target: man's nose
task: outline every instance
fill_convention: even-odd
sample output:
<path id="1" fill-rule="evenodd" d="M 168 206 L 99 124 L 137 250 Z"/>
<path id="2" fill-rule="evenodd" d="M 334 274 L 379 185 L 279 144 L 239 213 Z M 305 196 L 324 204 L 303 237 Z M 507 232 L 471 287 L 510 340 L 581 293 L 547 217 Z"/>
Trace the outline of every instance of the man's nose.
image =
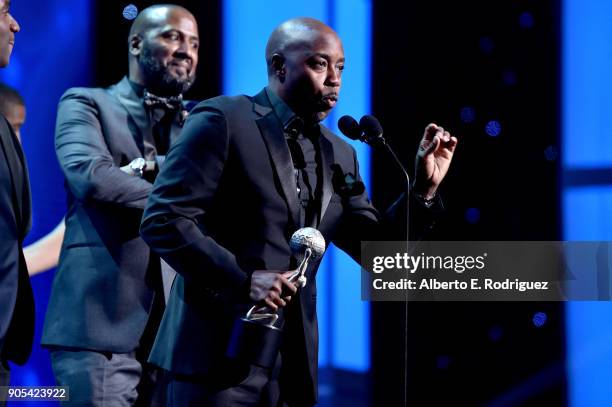
<path id="1" fill-rule="evenodd" d="M 10 17 L 12 21 L 11 20 L 10 26 L 10 30 L 15 33 L 20 31 L 20 26 L 14 17 L 11 15 Z"/>
<path id="2" fill-rule="evenodd" d="M 341 74 L 340 70 L 336 67 L 334 66 L 330 66 L 328 70 L 327 80 L 327 84 L 331 86 L 340 86 L 341 82 Z"/>
<path id="3" fill-rule="evenodd" d="M 175 53 L 177 53 L 186 58 L 192 58 L 191 51 L 191 47 L 188 41 L 186 40 L 182 40 L 184 41 L 180 41 L 179 47 L 176 49 Z"/>

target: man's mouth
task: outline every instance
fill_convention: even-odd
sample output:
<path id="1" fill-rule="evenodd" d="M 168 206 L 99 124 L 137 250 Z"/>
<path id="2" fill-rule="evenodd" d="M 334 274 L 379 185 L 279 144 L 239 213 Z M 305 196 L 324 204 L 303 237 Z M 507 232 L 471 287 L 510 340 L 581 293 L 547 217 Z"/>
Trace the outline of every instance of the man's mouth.
<path id="1" fill-rule="evenodd" d="M 333 108 L 336 104 L 338 100 L 338 95 L 336 94 L 331 94 L 324 96 L 322 99 L 323 104 L 327 106 L 329 108 Z"/>
<path id="2" fill-rule="evenodd" d="M 190 72 L 191 70 L 191 65 L 188 61 L 184 60 L 182 61 L 174 61 L 170 62 L 170 65 L 173 66 L 181 68 L 183 68 L 186 72 Z"/>

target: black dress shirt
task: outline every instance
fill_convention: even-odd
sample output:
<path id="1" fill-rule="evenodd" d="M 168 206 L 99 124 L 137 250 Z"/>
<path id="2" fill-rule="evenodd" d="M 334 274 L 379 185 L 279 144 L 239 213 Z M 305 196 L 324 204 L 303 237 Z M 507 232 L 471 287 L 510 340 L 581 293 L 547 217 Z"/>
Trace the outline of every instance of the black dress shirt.
<path id="1" fill-rule="evenodd" d="M 320 220 L 321 193 L 322 187 L 318 181 L 322 179 L 321 172 L 321 158 L 319 141 L 320 129 L 318 122 L 307 126 L 302 118 L 296 115 L 284 101 L 270 89 L 266 89 L 273 109 L 281 122 L 289 149 L 292 157 L 297 187 L 298 200 L 300 207 L 300 227 L 310 226 L 316 228 Z"/>

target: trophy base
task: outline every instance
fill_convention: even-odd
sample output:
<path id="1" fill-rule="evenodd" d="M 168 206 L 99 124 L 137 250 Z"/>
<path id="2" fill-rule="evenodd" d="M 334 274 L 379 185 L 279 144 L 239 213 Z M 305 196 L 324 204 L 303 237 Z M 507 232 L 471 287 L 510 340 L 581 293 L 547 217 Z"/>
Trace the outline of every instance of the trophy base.
<path id="1" fill-rule="evenodd" d="M 274 326 L 261 324 L 245 318 L 240 318 L 234 324 L 226 356 L 230 358 L 242 361 L 251 364 L 266 368 L 270 368 L 274 366 L 279 352 L 282 339 L 282 330 Z"/>

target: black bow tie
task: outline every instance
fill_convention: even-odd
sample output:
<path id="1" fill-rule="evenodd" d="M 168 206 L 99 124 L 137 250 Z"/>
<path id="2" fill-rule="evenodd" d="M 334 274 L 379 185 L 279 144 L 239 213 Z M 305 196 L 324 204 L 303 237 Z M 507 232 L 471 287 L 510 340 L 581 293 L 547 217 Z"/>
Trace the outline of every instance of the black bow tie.
<path id="1" fill-rule="evenodd" d="M 152 108 L 161 108 L 165 110 L 174 111 L 179 110 L 182 106 L 183 97 L 181 93 L 177 96 L 165 97 L 161 97 L 153 94 L 145 90 L 144 93 L 144 102 L 145 106 Z"/>

